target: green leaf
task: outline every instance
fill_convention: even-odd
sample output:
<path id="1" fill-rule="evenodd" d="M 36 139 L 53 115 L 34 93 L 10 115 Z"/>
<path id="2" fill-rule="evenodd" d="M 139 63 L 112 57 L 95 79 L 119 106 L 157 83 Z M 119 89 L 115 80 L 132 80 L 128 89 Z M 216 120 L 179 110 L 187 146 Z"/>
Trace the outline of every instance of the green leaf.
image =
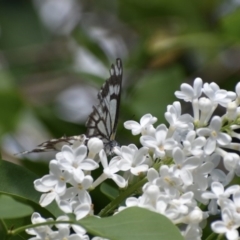
<path id="1" fill-rule="evenodd" d="M 111 217 L 102 218 L 90 217 L 79 221 L 80 224 L 91 234 L 113 240 L 147 240 L 145 239 L 157 240 L 161 239 L 162 240 L 184 240 L 178 229 L 171 221 L 161 214 L 155 213 L 145 209 L 134 207 L 125 210 Z"/>
<path id="2" fill-rule="evenodd" d="M 26 216 L 30 215 L 33 211 L 33 208 L 28 205 L 22 203 L 18 201 L 17 201 L 13 198 L 3 194 L 1 194 L 0 197 L 0 217 L 1 219 L 10 218 L 17 218 Z"/>
<path id="3" fill-rule="evenodd" d="M 6 239 L 13 240 L 22 240 L 29 239 L 30 237 L 30 235 L 29 235 L 24 231 L 21 232 L 16 235 L 10 237 L 8 231 L 11 231 L 19 227 L 22 227 L 31 224 L 31 221 L 30 216 L 26 216 L 26 217 L 17 218 L 13 219 L 14 218 L 8 219 L 1 219 L 0 222 L 0 239 L 3 240 L 8 240 Z"/>
<path id="4" fill-rule="evenodd" d="M 37 179 L 38 178 L 36 175 L 22 167 L 18 165 L 2 160 L 1 159 L 0 166 L 0 193 L 8 194 L 11 195 L 20 196 L 23 198 L 27 198 L 35 202 L 38 202 L 40 195 L 40 194 L 34 190 L 33 183 L 33 181 Z"/>
<path id="5" fill-rule="evenodd" d="M 8 195 L 16 199 L 16 200 L 31 206 L 35 209 L 33 210 L 40 212 L 47 217 L 59 216 L 61 213 L 59 209 L 53 204 L 49 205 L 47 208 L 43 208 L 39 205 L 40 193 L 35 190 L 33 184 L 34 180 L 38 179 L 39 177 L 26 169 L 22 167 L 12 163 L 2 160 L 0 162 L 0 194 Z"/>

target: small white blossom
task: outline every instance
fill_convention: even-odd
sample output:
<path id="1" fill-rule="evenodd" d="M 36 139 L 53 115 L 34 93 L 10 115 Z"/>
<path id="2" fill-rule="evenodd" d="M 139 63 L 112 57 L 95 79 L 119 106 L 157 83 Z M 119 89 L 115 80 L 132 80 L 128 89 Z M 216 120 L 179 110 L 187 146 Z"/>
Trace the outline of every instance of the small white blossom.
<path id="1" fill-rule="evenodd" d="M 176 165 L 174 166 L 176 170 L 176 176 L 179 176 L 182 180 L 184 184 L 184 185 L 188 186 L 192 184 L 193 182 L 192 170 L 198 167 L 203 162 L 199 158 L 194 156 L 186 158 L 182 150 L 178 147 L 173 150 L 173 158 Z"/>
<path id="2" fill-rule="evenodd" d="M 89 139 L 87 144 L 89 152 L 88 154 L 88 158 L 89 158 L 93 159 L 97 153 L 98 154 L 104 147 L 104 143 L 103 145 L 102 139 L 101 141 L 99 138 L 94 137 Z"/>
<path id="3" fill-rule="evenodd" d="M 99 154 L 102 165 L 104 169 L 102 175 L 93 183 L 92 187 L 94 188 L 102 182 L 108 178 L 112 179 L 118 186 L 122 188 L 126 186 L 127 183 L 123 177 L 115 173 L 118 172 L 120 170 L 118 166 L 117 165 L 117 161 L 119 160 L 114 160 L 114 159 L 109 162 L 109 165 L 108 162 L 107 157 L 105 151 L 103 150 L 101 150 Z"/>
<path id="4" fill-rule="evenodd" d="M 195 99 L 199 98 L 201 96 L 202 90 L 202 80 L 201 78 L 197 78 L 194 80 L 194 84 L 193 88 L 191 85 L 185 83 L 181 84 L 181 91 L 177 91 L 175 92 L 175 96 L 180 99 L 182 99 L 187 102 L 191 102 Z"/>
<path id="5" fill-rule="evenodd" d="M 234 121 L 237 117 L 238 111 L 237 113 L 237 108 L 238 104 L 237 106 L 236 102 L 229 102 L 227 106 L 227 110 L 226 117 L 229 121 Z"/>
<path id="6" fill-rule="evenodd" d="M 155 137 L 151 136 L 142 136 L 140 139 L 140 141 L 144 147 L 145 146 L 154 149 L 155 158 L 159 157 L 164 158 L 167 150 L 172 150 L 177 144 L 177 143 L 174 139 L 168 138 L 170 139 L 166 139 L 168 130 L 164 124 L 162 124 L 158 126 L 155 133 Z"/>
<path id="7" fill-rule="evenodd" d="M 203 91 L 210 100 L 216 105 L 218 105 L 218 104 L 224 107 L 227 107 L 227 104 L 232 101 L 236 98 L 236 94 L 234 92 L 230 92 L 225 90 L 221 90 L 217 84 L 212 82 L 213 83 L 205 83 L 203 86 Z"/>
<path id="8" fill-rule="evenodd" d="M 221 183 L 217 182 L 213 182 L 211 185 L 211 192 L 209 191 L 204 192 L 202 195 L 203 198 L 208 199 L 216 199 L 218 204 L 219 204 L 219 202 L 224 200 L 225 199 L 229 198 L 230 195 L 238 191 L 240 188 L 238 185 L 234 185 L 229 187 L 225 190 L 224 191 L 224 187 Z"/>
<path id="9" fill-rule="evenodd" d="M 56 160 L 51 160 L 49 165 L 50 173 L 50 174 L 44 176 L 41 180 L 42 184 L 49 187 L 53 187 L 57 193 L 62 194 L 66 189 L 66 183 L 70 180 L 71 176 L 71 174 L 67 171 L 63 171 L 60 167 L 60 166 Z"/>
<path id="10" fill-rule="evenodd" d="M 124 123 L 124 127 L 127 129 L 131 130 L 133 135 L 137 135 L 141 133 L 143 135 L 148 135 L 152 133 L 153 131 L 154 130 L 152 125 L 157 121 L 157 118 L 152 116 L 151 114 L 145 114 L 140 120 L 140 125 L 138 122 L 134 121 L 127 121 Z"/>
<path id="11" fill-rule="evenodd" d="M 46 239 L 51 239 L 52 236 L 57 234 L 57 232 L 54 232 L 49 225 L 42 225 L 44 226 L 39 226 L 34 228 L 26 229 L 26 232 L 31 235 L 35 235 L 37 237 L 31 239 L 41 240 Z M 43 218 L 39 213 L 35 212 L 34 212 L 31 217 L 31 220 L 32 224 L 44 223 L 47 222 L 52 221 L 54 220 L 50 218 L 48 219 Z"/>
<path id="12" fill-rule="evenodd" d="M 156 181 L 156 183 L 159 187 L 164 188 L 165 192 L 169 193 L 171 196 L 176 195 L 176 191 L 177 191 L 182 188 L 179 187 L 182 185 L 182 181 L 181 178 L 180 178 L 175 175 L 176 173 L 173 168 L 165 165 L 161 166 L 161 167 L 159 171 L 160 175 Z"/>
<path id="13" fill-rule="evenodd" d="M 185 240 L 201 240 L 202 238 L 201 239 L 202 234 L 202 230 L 198 224 L 189 224 L 185 230 L 183 231 L 182 229 L 181 233 L 183 236 Z"/>
<path id="14" fill-rule="evenodd" d="M 203 146 L 205 145 L 206 141 L 207 140 L 203 137 L 200 137 L 196 138 L 196 132 L 192 130 L 190 131 L 189 131 L 186 137 L 183 141 L 183 150 L 186 156 L 194 155 L 195 156 L 201 156 L 203 153 Z"/>
<path id="15" fill-rule="evenodd" d="M 180 99 L 182 99 L 187 102 L 191 102 L 192 104 L 194 120 L 197 121 L 199 120 L 199 107 L 198 98 L 201 96 L 202 92 L 202 87 L 203 83 L 201 78 L 197 78 L 194 80 L 193 87 L 190 85 L 185 83 L 180 85 L 182 86 L 180 87 L 181 91 L 177 91 L 175 92 L 175 96 Z"/>
<path id="16" fill-rule="evenodd" d="M 40 203 L 40 205 L 44 207 L 50 204 L 53 200 L 58 199 L 60 195 L 59 192 L 56 192 L 55 186 L 47 186 L 42 183 L 41 179 L 38 179 L 34 181 L 34 187 L 37 191 L 42 192 L 44 192 L 45 193 L 41 195 L 39 203 Z"/>
<path id="17" fill-rule="evenodd" d="M 86 159 L 87 153 L 87 148 L 84 144 L 75 149 L 73 149 L 69 146 L 64 145 L 60 154 L 57 154 L 57 161 L 59 158 L 59 163 L 61 164 L 62 168 L 67 170 L 77 177 L 78 173 L 79 173 L 79 169 L 82 170 L 90 171 L 95 169 L 99 167 L 98 163 L 96 163 L 93 159 L 87 158 Z"/>
<path id="18" fill-rule="evenodd" d="M 173 207 L 177 209 L 180 214 L 187 214 L 190 206 L 192 206 L 196 205 L 195 201 L 193 201 L 193 196 L 194 196 L 193 192 L 188 192 L 183 194 L 178 198 L 172 199 L 169 204 Z"/>
<path id="19" fill-rule="evenodd" d="M 213 117 L 210 123 L 208 128 L 201 128 L 197 130 L 197 134 L 201 136 L 208 136 L 206 144 L 204 148 L 205 153 L 209 155 L 213 153 L 216 148 L 217 144 L 221 145 L 219 146 L 224 146 L 229 144 L 231 142 L 231 138 L 228 134 L 224 133 L 221 132 L 221 128 L 222 124 L 221 118 L 217 116 L 216 116 L 214 117 Z"/>
<path id="20" fill-rule="evenodd" d="M 217 233 L 221 234 L 225 234 L 228 240 L 238 240 L 239 238 L 239 234 L 237 230 L 239 228 L 239 224 L 236 224 L 236 223 L 234 219 L 234 215 L 231 209 L 225 208 L 222 211 L 222 221 L 216 221 L 211 224 L 212 230 Z"/>
<path id="21" fill-rule="evenodd" d="M 200 118 L 198 124 L 200 126 L 208 125 L 207 124 L 208 122 L 212 115 L 212 114 L 216 108 L 216 107 L 213 102 L 209 99 L 205 97 L 201 97 L 199 100 L 199 104 L 198 105 L 201 112 Z"/>
<path id="22" fill-rule="evenodd" d="M 171 134 L 170 136 L 169 132 L 167 137 L 172 136 L 173 132 L 175 129 L 180 128 L 181 130 L 185 129 L 189 129 L 193 128 L 193 119 L 190 114 L 181 114 L 181 106 L 179 102 L 174 102 L 173 105 L 168 105 L 167 107 L 167 111 L 165 114 L 165 118 L 168 122 L 170 126 Z"/>
<path id="23" fill-rule="evenodd" d="M 148 148 L 144 147 L 143 147 L 139 149 L 134 145 L 132 144 L 127 147 L 128 146 L 122 146 L 121 149 L 121 157 L 119 158 L 118 156 L 114 158 L 113 159 L 113 160 L 118 159 L 117 164 L 120 170 L 124 171 L 128 171 L 129 170 L 132 174 L 137 176 L 138 175 L 143 172 L 145 172 L 147 171 L 149 167 L 147 163 L 146 165 L 146 158 L 148 154 Z"/>

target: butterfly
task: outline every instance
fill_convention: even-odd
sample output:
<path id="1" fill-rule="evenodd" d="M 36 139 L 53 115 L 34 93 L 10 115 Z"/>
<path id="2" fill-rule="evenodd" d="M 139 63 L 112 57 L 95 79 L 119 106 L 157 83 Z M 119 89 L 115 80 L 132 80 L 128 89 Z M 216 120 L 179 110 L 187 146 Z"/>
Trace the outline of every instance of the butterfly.
<path id="1" fill-rule="evenodd" d="M 48 141 L 42 143 L 32 150 L 23 152 L 20 154 L 24 154 L 36 152 L 56 151 L 60 151 L 63 145 L 77 145 L 86 144 L 88 140 L 93 137 L 99 138 L 103 141 L 105 150 L 108 155 L 112 155 L 112 149 L 119 144 L 115 140 L 115 138 L 119 115 L 120 101 L 121 97 L 122 79 L 123 72 L 122 63 L 121 59 L 117 57 L 115 65 L 111 65 L 110 73 L 110 77 L 105 82 L 98 93 L 98 105 L 93 106 L 93 110 L 91 114 L 90 114 L 86 123 L 87 131 L 86 135 L 78 135 L 69 137 L 65 136 L 57 139 L 52 139 Z"/>

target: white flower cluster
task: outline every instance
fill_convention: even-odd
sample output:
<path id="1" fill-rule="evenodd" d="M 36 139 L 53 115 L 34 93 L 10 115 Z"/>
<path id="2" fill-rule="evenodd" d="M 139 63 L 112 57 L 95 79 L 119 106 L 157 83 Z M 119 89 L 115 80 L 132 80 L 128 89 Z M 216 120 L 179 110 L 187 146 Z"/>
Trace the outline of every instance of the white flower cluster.
<path id="1" fill-rule="evenodd" d="M 182 114 L 180 102 L 175 102 L 167 107 L 165 117 L 170 126 L 161 124 L 155 128 L 153 124 L 158 120 L 150 114 L 143 115 L 139 123 L 132 121 L 128 121 L 124 123 L 125 128 L 131 130 L 133 135 L 141 134 L 140 141 L 142 146 L 139 150 L 133 143 L 128 146 L 116 147 L 114 151 L 116 155 L 108 163 L 101 139 L 92 138 L 88 142 L 88 147 L 82 145 L 76 148 L 64 146 L 61 152 L 56 155 L 56 159 L 50 162 L 50 174 L 34 182 L 35 189 L 43 193 L 39 204 L 46 206 L 55 200 L 61 210 L 66 213 L 74 213 L 77 220 L 93 214 L 91 198 L 88 191 L 94 188 L 108 178 L 112 179 L 121 189 L 133 183 L 134 178 L 146 175 L 147 182 L 141 188 L 142 194 L 138 196 L 128 196 L 125 207 L 119 207 L 119 212 L 127 207 L 138 206 L 166 215 L 173 223 L 178 225 L 183 236 L 187 239 L 201 239 L 204 222 L 210 215 L 221 214 L 223 220 L 214 222 L 210 225 L 215 233 L 226 234 L 227 239 L 234 240 L 239 238 L 237 230 L 240 226 L 240 188 L 237 184 L 224 189 L 228 185 L 235 175 L 240 176 L 240 156 L 232 151 L 240 151 L 240 144 L 236 142 L 240 136 L 235 130 L 240 129 L 240 82 L 236 87 L 236 93 L 220 89 L 216 83 L 207 83 L 203 84 L 201 78 L 196 78 L 193 87 L 187 84 L 181 84 L 181 90 L 175 93 L 176 97 L 192 104 L 193 116 L 189 114 Z M 90 172 L 99 167 L 100 162 L 103 168 L 103 173 L 94 181 Z M 84 229 L 72 226 L 79 238 L 75 239 L 88 239 Z M 48 239 L 56 239 L 53 235 L 62 234 L 62 227 L 58 227 L 59 231 L 50 234 L 50 229 L 45 226 Z M 32 229 L 27 232 L 41 238 L 42 230 Z M 213 116 L 218 106 L 225 110 L 223 116 Z M 208 205 L 208 211 L 204 213 L 198 205 Z M 33 218 L 43 221 L 39 214 Z M 65 226 L 64 235 L 67 231 Z"/>

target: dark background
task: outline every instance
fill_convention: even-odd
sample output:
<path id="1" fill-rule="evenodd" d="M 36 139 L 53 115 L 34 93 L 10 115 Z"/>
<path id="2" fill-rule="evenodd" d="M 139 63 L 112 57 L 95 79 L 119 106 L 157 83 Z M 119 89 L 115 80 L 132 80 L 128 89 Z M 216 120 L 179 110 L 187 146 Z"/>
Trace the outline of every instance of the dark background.
<path id="1" fill-rule="evenodd" d="M 159 118 L 158 124 L 165 122 L 164 115 L 167 105 L 177 100 L 174 96 L 174 92 L 179 89 L 182 82 L 191 83 L 197 77 L 201 77 L 204 82 L 215 82 L 225 89 L 232 90 L 240 78 L 240 13 L 239 2 L 232 0 L 225 1 L 193 0 L 147 0 L 124 0 L 120 1 L 108 0 L 91 1 L 87 0 L 35 0 L 31 1 L 17 0 L 0 1 L 0 129 L 1 151 L 4 159 L 18 162 L 23 165 L 23 160 L 19 161 L 19 156 L 13 156 L 14 153 L 32 149 L 38 144 L 52 138 L 82 134 L 86 132 L 85 123 L 93 105 L 96 101 L 97 92 L 109 75 L 108 70 L 117 57 L 122 58 L 124 69 L 123 91 L 117 139 L 123 146 L 132 143 L 139 144 L 139 137 L 133 137 L 130 132 L 123 128 L 123 123 L 128 120 L 139 120 L 142 115 L 149 113 Z M 54 155 L 44 154 L 31 154 L 24 157 L 37 160 L 51 159 Z M 190 105 L 184 105 L 183 112 L 191 111 Z M 31 167 L 37 172 L 36 167 Z"/>

